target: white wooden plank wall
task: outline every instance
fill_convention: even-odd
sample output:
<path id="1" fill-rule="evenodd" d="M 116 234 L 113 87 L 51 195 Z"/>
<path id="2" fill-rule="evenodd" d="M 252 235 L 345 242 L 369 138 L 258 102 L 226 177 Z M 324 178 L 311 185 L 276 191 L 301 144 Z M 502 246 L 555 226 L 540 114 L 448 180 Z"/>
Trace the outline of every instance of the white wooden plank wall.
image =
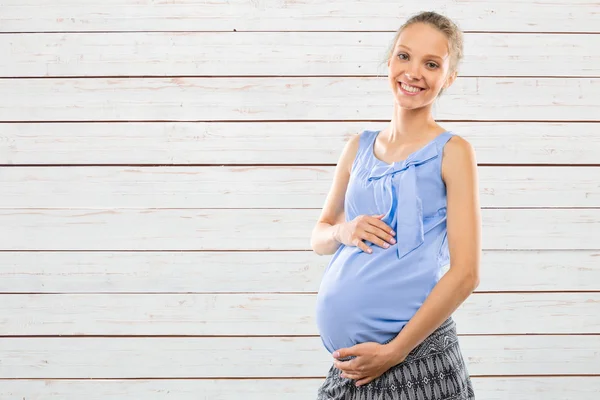
<path id="1" fill-rule="evenodd" d="M 0 400 L 124 400 L 128 399 L 235 400 L 313 399 L 332 361 L 318 339 L 313 312 L 316 290 L 328 259 L 310 252 L 309 236 L 331 182 L 335 162 L 348 136 L 364 129 L 381 129 L 392 114 L 383 56 L 399 25 L 412 13 L 432 9 L 454 18 L 465 31 L 465 57 L 460 78 L 435 108 L 438 120 L 473 143 L 478 155 L 484 230 L 481 287 L 454 315 L 479 400 L 597 400 L 600 396 L 600 28 L 596 4 L 582 0 L 498 1 L 254 1 L 232 0 L 225 2 L 126 0 L 0 0 L 0 361 Z"/>

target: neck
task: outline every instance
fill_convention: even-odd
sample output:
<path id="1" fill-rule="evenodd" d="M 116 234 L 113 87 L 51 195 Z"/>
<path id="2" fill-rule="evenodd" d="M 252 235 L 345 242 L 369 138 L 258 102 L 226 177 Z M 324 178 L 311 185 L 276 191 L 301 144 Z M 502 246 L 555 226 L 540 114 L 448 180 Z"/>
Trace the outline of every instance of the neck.
<path id="1" fill-rule="evenodd" d="M 428 135 L 430 132 L 438 129 L 438 125 L 431 114 L 431 106 L 424 107 L 417 109 L 410 110 L 402 108 L 395 104 L 392 118 L 389 129 L 389 142 L 397 141 L 402 142 L 418 142 Z"/>

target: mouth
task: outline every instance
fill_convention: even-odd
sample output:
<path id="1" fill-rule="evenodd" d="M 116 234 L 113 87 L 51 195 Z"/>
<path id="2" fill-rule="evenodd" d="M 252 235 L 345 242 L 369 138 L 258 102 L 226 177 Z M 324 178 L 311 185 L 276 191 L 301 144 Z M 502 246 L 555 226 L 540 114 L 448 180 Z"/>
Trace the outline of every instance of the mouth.
<path id="1" fill-rule="evenodd" d="M 417 86 L 409 85 L 403 82 L 397 82 L 398 87 L 402 92 L 403 93 L 409 95 L 417 95 L 427 89 L 425 89 Z"/>

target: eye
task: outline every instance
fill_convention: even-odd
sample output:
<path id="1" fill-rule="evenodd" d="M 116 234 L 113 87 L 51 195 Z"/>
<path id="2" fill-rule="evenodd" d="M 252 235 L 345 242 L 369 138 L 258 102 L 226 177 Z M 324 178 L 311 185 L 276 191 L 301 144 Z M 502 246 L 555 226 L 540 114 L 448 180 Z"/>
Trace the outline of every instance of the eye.
<path id="1" fill-rule="evenodd" d="M 436 63 L 430 62 L 426 64 L 431 68 L 434 69 L 439 67 Z"/>
<path id="2" fill-rule="evenodd" d="M 402 56 L 404 56 L 408 57 L 406 53 L 399 53 L 398 56 L 401 60 L 405 60 L 407 58 L 402 58 Z"/>

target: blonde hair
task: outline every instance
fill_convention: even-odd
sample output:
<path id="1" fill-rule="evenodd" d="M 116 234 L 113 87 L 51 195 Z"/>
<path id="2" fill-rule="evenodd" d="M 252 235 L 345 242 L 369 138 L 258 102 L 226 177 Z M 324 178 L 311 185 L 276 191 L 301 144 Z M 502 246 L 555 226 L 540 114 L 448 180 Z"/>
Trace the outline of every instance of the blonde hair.
<path id="1" fill-rule="evenodd" d="M 425 11 L 410 17 L 398 30 L 387 53 L 385 63 L 392 57 L 394 48 L 400 35 L 405 28 L 416 23 L 425 23 L 437 29 L 445 35 L 449 42 L 450 64 L 450 68 L 449 73 L 457 72 L 459 64 L 463 57 L 463 34 L 457 24 L 447 17 L 432 11 Z M 438 95 L 442 94 L 443 88 Z"/>

